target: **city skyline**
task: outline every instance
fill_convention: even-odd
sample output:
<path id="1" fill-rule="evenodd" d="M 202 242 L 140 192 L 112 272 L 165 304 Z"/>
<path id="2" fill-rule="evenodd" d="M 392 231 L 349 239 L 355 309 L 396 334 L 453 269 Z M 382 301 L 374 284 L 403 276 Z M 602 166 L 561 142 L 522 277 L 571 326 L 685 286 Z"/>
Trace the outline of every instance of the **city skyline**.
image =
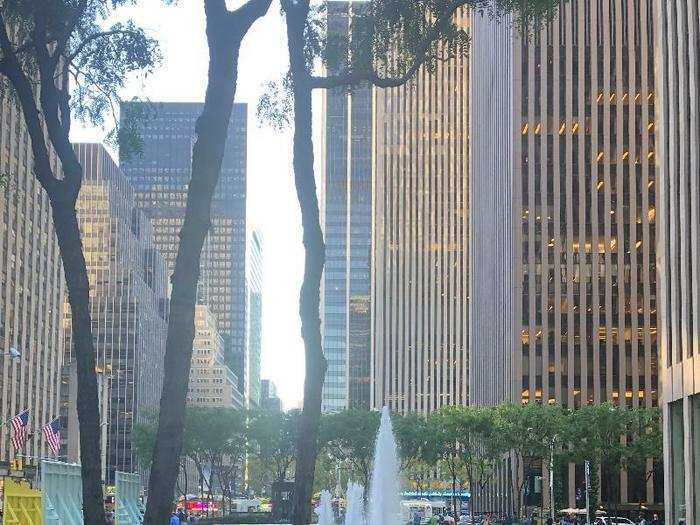
<path id="1" fill-rule="evenodd" d="M 239 67 L 248 73 L 239 77 L 236 102 L 248 103 L 248 175 L 247 186 L 248 230 L 258 229 L 265 239 L 267 248 L 264 264 L 264 295 L 275 298 L 263 304 L 264 325 L 261 364 L 262 375 L 274 380 L 286 408 L 300 407 L 303 389 L 303 348 L 298 317 L 298 296 L 303 274 L 303 253 L 299 209 L 293 195 L 294 183 L 291 167 L 291 129 L 277 130 L 255 118 L 254 110 L 262 86 L 285 75 L 287 55 L 284 37 L 284 22 L 278 11 L 271 9 L 267 16 L 256 24 L 256 29 L 243 42 Z M 129 77 L 121 98 L 127 101 L 133 98 L 171 102 L 202 103 L 206 86 L 207 52 L 205 39 L 182 39 L 180 34 L 204 34 L 204 14 L 199 2 L 181 3 L 175 8 L 164 3 L 154 2 L 147 5 L 126 6 L 118 10 L 116 18 L 132 17 L 160 41 L 164 62 L 146 80 L 140 76 Z M 71 140 L 75 142 L 102 142 L 113 124 L 109 120 L 102 129 L 76 121 L 71 128 Z M 184 83 L 180 76 L 183 67 L 192 72 Z M 317 126 L 319 132 L 320 116 L 316 111 Z M 118 159 L 118 152 L 112 151 L 113 158 Z"/>
<path id="2" fill-rule="evenodd" d="M 270 521 L 310 524 L 314 507 L 323 525 L 346 523 L 435 521 L 518 521 L 650 523 L 694 523 L 700 520 L 700 32 L 700 0 L 456 0 L 228 0 L 104 3 L 33 0 L 0 7 L 0 79 L 10 92 L 0 100 L 0 464 L 2 507 L 10 518 L 21 511 L 29 521 L 82 516 L 87 523 L 122 520 L 181 523 L 206 508 L 207 518 L 237 511 L 272 512 Z M 61 504 L 67 492 L 83 495 L 74 509 Z M 347 505 L 334 506 L 347 482 Z"/>

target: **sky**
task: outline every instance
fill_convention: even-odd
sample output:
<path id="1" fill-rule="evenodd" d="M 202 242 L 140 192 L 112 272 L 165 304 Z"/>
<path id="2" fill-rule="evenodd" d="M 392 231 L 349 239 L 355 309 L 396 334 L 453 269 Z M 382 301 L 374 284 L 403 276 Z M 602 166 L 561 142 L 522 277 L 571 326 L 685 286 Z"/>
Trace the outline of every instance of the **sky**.
<path id="1" fill-rule="evenodd" d="M 248 103 L 247 214 L 248 228 L 258 229 L 263 237 L 264 260 L 262 360 L 262 377 L 273 380 L 286 409 L 300 406 L 303 390 L 304 364 L 298 312 L 298 295 L 303 273 L 303 253 L 299 210 L 293 181 L 291 149 L 292 145 L 291 130 L 275 130 L 263 123 L 259 123 L 255 113 L 257 103 L 266 83 L 282 78 L 287 69 L 286 34 L 278 3 L 274 2 L 267 15 L 256 23 L 243 42 L 240 57 L 236 102 Z M 206 87 L 208 60 L 202 0 L 181 0 L 175 5 L 165 5 L 157 0 L 148 0 L 135 7 L 123 8 L 115 14 L 115 19 L 131 18 L 159 41 L 164 61 L 151 76 L 130 78 L 121 99 L 129 99 L 135 96 L 156 101 L 203 102 Z M 75 141 L 103 142 L 107 130 L 95 129 L 75 122 L 70 137 Z M 242 1 L 228 1 L 230 9 L 239 5 Z"/>

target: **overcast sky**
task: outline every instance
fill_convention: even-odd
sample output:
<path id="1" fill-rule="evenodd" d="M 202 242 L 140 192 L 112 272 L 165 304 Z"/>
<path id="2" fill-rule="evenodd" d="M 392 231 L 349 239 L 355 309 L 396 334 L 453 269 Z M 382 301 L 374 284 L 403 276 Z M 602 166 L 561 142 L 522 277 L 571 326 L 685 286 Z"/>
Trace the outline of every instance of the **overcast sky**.
<path id="1" fill-rule="evenodd" d="M 257 122 L 255 108 L 265 83 L 282 78 L 288 66 L 285 26 L 280 15 L 279 4 L 275 1 L 266 17 L 255 24 L 243 43 L 240 60 L 236 102 L 248 103 L 248 191 L 247 206 L 248 228 L 261 230 L 264 246 L 264 279 L 262 377 L 274 380 L 286 409 L 298 406 L 302 397 L 304 366 L 298 314 L 298 295 L 303 269 L 300 219 L 291 166 L 291 130 L 279 132 Z M 127 99 L 137 96 L 155 101 L 202 102 L 205 94 L 208 57 L 204 29 L 203 1 L 199 0 L 180 0 L 176 6 L 165 6 L 158 0 L 138 1 L 139 7 L 120 10 L 118 18 L 132 18 L 159 41 L 164 59 L 156 73 L 146 78 L 133 78 L 121 98 Z M 72 140 L 101 142 L 106 132 L 74 124 Z M 231 6 L 242 3 L 233 1 Z"/>

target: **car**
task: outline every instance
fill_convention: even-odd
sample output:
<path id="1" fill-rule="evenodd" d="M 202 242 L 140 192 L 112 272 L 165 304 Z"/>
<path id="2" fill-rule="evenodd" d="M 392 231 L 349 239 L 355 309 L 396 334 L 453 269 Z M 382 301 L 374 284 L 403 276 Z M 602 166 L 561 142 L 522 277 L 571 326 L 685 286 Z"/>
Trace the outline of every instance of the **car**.
<path id="1" fill-rule="evenodd" d="M 604 517 L 600 517 L 596 518 L 595 525 L 635 525 L 633 521 L 627 518 L 621 517 L 610 517 L 606 516 Z"/>

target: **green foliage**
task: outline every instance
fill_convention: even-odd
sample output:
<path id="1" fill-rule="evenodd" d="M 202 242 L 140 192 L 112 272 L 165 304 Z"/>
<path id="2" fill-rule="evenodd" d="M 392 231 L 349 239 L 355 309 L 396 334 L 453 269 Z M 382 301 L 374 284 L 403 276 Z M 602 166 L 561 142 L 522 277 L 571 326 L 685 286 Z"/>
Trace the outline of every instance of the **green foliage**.
<path id="1" fill-rule="evenodd" d="M 185 426 L 183 434 L 183 446 L 181 456 L 182 461 L 189 459 L 193 461 L 200 474 L 205 467 L 211 471 L 211 480 L 217 480 L 224 489 L 230 487 L 241 473 L 249 439 L 249 432 L 246 412 L 227 408 L 188 408 L 185 415 Z M 157 420 L 135 425 L 133 442 L 136 453 L 143 465 L 150 466 L 155 447 L 157 428 Z"/>
<path id="2" fill-rule="evenodd" d="M 156 435 L 156 425 L 149 423 L 135 424 L 132 435 L 132 444 L 142 465 L 146 466 L 150 466 L 151 464 L 155 447 Z"/>
<path id="3" fill-rule="evenodd" d="M 496 409 L 496 424 L 503 448 L 514 452 L 522 458 L 536 458 L 541 459 L 549 456 L 550 444 L 560 436 L 566 426 L 566 412 L 558 405 L 554 405 L 535 403 L 529 403 L 524 405 L 508 404 L 502 405 Z"/>
<path id="4" fill-rule="evenodd" d="M 375 71 L 386 77 L 400 77 L 413 69 L 416 63 L 423 64 L 430 72 L 439 63 L 467 53 L 469 46 L 469 36 L 468 27 L 464 20 L 453 16 L 461 10 L 468 10 L 496 18 L 502 18 L 508 14 L 521 31 L 534 31 L 556 14 L 559 0 L 415 0 L 408 2 L 401 0 L 372 0 L 353 10 L 349 34 L 329 34 L 322 40 L 327 44 L 320 47 L 320 55 L 329 71 L 334 74 L 349 75 L 370 71 Z"/>
<path id="5" fill-rule="evenodd" d="M 71 117 L 98 126 L 105 126 L 107 117 L 113 121 L 114 129 L 107 135 L 107 140 L 128 149 L 134 141 L 118 129 L 117 109 L 119 102 L 119 93 L 128 78 L 136 74 L 149 75 L 160 62 L 161 56 L 157 42 L 131 20 L 111 24 L 107 22 L 116 8 L 126 4 L 136 4 L 135 0 L 87 0 L 83 3 L 75 0 L 5 0 L 0 9 L 6 25 L 16 31 L 13 41 L 15 54 L 25 74 L 32 79 L 49 74 L 56 78 L 61 92 L 61 123 L 69 130 Z M 3 76 L 3 93 L 14 94 L 7 78 Z M 71 93 L 63 88 L 69 85 Z"/>
<path id="6" fill-rule="evenodd" d="M 322 417 L 319 437 L 320 446 L 336 464 L 341 464 L 350 472 L 351 477 L 368 487 L 371 472 L 376 436 L 380 420 L 379 412 L 359 410 L 347 410 L 327 415 Z"/>
<path id="7" fill-rule="evenodd" d="M 284 481 L 294 463 L 300 416 L 298 411 L 283 412 L 273 411 L 261 411 L 251 415 L 249 427 L 250 446 L 249 450 L 250 454 L 258 459 L 259 471 L 261 476 L 266 476 L 274 481 Z"/>

